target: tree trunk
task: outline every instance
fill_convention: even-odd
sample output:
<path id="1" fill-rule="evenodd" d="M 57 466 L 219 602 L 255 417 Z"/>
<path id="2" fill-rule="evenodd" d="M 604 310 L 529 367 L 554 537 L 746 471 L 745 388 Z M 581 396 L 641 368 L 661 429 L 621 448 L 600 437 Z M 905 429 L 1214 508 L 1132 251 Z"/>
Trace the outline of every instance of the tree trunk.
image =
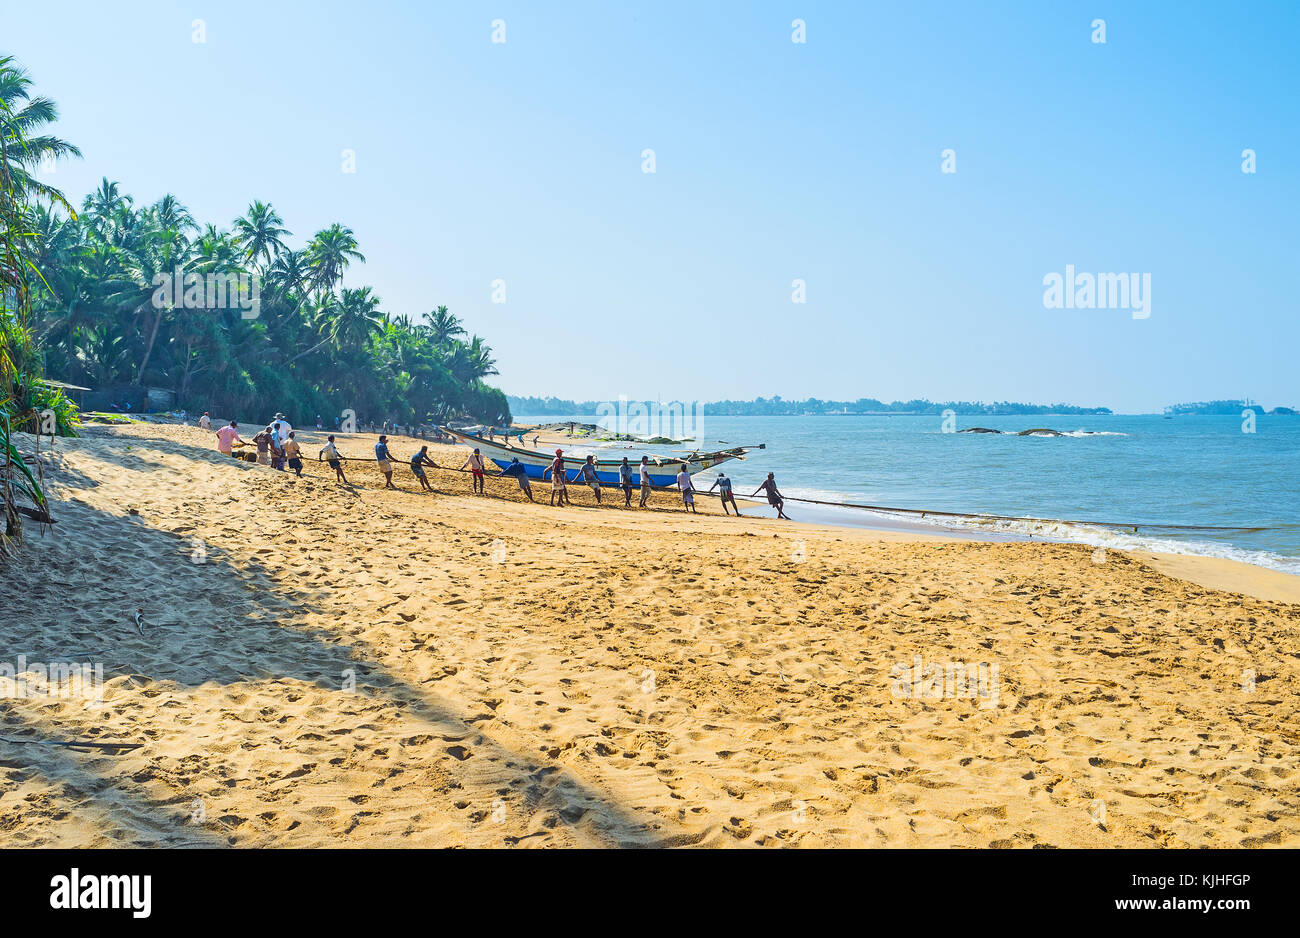
<path id="1" fill-rule="evenodd" d="M 163 313 L 163 309 L 159 308 L 157 312 L 152 326 L 144 355 L 138 371 L 136 381 L 137 385 L 143 386 L 144 374 L 153 349 Z"/>

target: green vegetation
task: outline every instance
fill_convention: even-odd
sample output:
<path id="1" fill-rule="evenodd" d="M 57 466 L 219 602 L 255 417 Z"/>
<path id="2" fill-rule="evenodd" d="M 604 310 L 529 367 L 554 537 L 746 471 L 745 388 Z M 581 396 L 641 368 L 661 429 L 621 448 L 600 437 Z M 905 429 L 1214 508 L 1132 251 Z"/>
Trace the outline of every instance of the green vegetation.
<path id="1" fill-rule="evenodd" d="M 29 196 L 14 232 L 21 231 L 34 275 L 23 300 L 28 318 L 25 351 L 33 372 L 139 402 L 147 387 L 175 392 L 175 408 L 257 420 L 279 410 L 304 424 L 318 414 L 330 419 L 350 407 L 360 420 L 418 423 L 466 416 L 484 423 L 509 424 L 511 415 L 504 395 L 483 380 L 497 373 L 489 346 L 479 336 L 467 336 L 459 320 L 441 305 L 419 321 L 386 312 L 370 286 L 344 287 L 344 274 L 365 260 L 352 230 L 338 222 L 316 233 L 299 248 L 290 247 L 291 231 L 270 203 L 255 200 L 228 230 L 198 223 L 174 194 L 142 206 L 106 177 L 77 213 L 60 194 L 39 183 L 31 171 L 43 157 L 79 156 L 74 147 L 49 137 L 31 138 L 13 173 L 16 190 Z M 0 87 L 24 96 L 31 81 L 6 58 L 0 65 Z M 55 119 L 54 105 L 32 98 L 28 127 Z M 95 394 L 94 407 L 118 402 Z"/>
<path id="2" fill-rule="evenodd" d="M 0 554 L 4 554 L 21 534 L 23 515 L 48 520 L 48 504 L 40 482 L 21 454 L 13 432 L 20 429 L 37 430 L 40 412 L 47 406 L 57 406 L 66 419 L 64 430 L 71 430 L 71 412 L 61 394 L 40 384 L 39 355 L 29 323 L 32 309 L 32 283 L 41 279 L 35 261 L 39 249 L 31 223 L 33 202 L 38 199 L 67 206 L 59 192 L 37 181 L 32 173 L 43 159 L 76 154 L 76 150 L 64 141 L 39 133 L 58 113 L 50 100 L 30 95 L 30 79 L 6 57 L 0 57 L 0 515 L 4 516 L 0 536 Z"/>
<path id="3" fill-rule="evenodd" d="M 1260 413 L 1276 416 L 1293 415 L 1297 412 L 1290 407 L 1276 407 L 1269 411 L 1256 402 L 1245 400 L 1216 400 L 1205 402 L 1195 402 L 1172 405 L 1165 408 L 1165 413 L 1172 416 L 1191 415 L 1207 415 L 1239 417 L 1245 409 L 1253 409 Z"/>

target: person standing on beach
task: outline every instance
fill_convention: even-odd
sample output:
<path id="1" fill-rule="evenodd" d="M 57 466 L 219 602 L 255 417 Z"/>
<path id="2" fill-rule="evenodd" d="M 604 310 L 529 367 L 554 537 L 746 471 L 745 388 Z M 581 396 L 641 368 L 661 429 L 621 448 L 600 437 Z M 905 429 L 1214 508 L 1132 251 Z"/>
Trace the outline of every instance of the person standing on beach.
<path id="1" fill-rule="evenodd" d="M 337 481 L 348 484 L 341 466 L 341 457 L 335 445 L 335 437 L 330 434 L 326 446 L 322 448 L 318 457 L 318 461 L 322 456 L 327 460 L 330 467 L 336 471 L 336 475 Z"/>
<path id="2" fill-rule="evenodd" d="M 521 491 L 524 493 L 530 502 L 534 501 L 529 480 L 527 475 L 526 468 L 519 462 L 518 458 L 512 458 L 511 463 L 506 467 L 500 471 L 500 475 L 516 477 Z"/>
<path id="3" fill-rule="evenodd" d="M 232 445 L 234 442 L 245 443 L 239 436 L 237 428 L 237 424 L 235 420 L 231 420 L 228 426 L 224 426 L 216 432 L 218 443 L 218 451 L 228 456 L 234 456 Z"/>
<path id="4" fill-rule="evenodd" d="M 601 486 L 593 460 L 593 456 L 588 455 L 580 468 L 575 480 L 576 482 L 580 478 L 591 487 L 594 493 L 597 504 L 601 504 L 602 496 Z"/>
<path id="5" fill-rule="evenodd" d="M 381 434 L 375 446 L 375 450 L 378 467 L 385 477 L 385 488 L 397 488 L 392 482 L 392 475 L 393 471 L 392 458 L 388 448 L 387 435 Z"/>
<path id="6" fill-rule="evenodd" d="M 283 447 L 283 452 L 287 460 L 289 468 L 295 472 L 296 476 L 301 477 L 303 465 L 301 457 L 301 448 L 295 438 L 294 432 L 290 431 Z"/>
<path id="7" fill-rule="evenodd" d="M 694 491 L 687 465 L 683 464 L 681 470 L 677 476 L 677 483 L 683 497 L 684 507 L 689 509 L 692 513 L 697 513 L 694 504 Z"/>
<path id="8" fill-rule="evenodd" d="M 202 416 L 199 418 L 198 425 L 201 429 L 210 430 L 211 424 L 209 414 L 208 412 L 204 412 Z"/>
<path id="9" fill-rule="evenodd" d="M 419 452 L 412 457 L 410 463 L 411 469 L 420 482 L 424 490 L 432 493 L 432 490 L 423 467 L 427 465 L 432 467 L 436 467 L 434 463 L 427 457 L 428 445 L 422 446 Z"/>
<path id="10" fill-rule="evenodd" d="M 269 443 L 272 468 L 283 472 L 285 468 L 286 454 L 282 443 L 277 435 L 273 430 Z"/>
<path id="11" fill-rule="evenodd" d="M 648 457 L 642 456 L 639 468 L 640 482 L 640 496 L 639 507 L 645 508 L 652 488 L 652 484 L 649 473 Z"/>
<path id="12" fill-rule="evenodd" d="M 268 453 L 273 430 L 268 426 L 254 436 L 253 441 L 257 448 L 257 463 L 265 465 L 269 465 L 270 461 Z"/>
<path id="13" fill-rule="evenodd" d="M 774 478 L 774 474 L 769 472 L 767 478 L 753 494 L 756 497 L 760 491 L 765 491 L 770 505 L 776 508 L 778 513 L 778 519 L 787 520 L 791 520 L 783 513 L 783 506 L 784 498 L 778 490 Z"/>
<path id="14" fill-rule="evenodd" d="M 475 448 L 467 459 L 465 464 L 461 467 L 462 471 L 468 468 L 472 473 L 472 481 L 475 494 L 484 494 L 484 461 L 479 448 Z"/>
<path id="15" fill-rule="evenodd" d="M 619 475 L 620 485 L 623 490 L 625 498 L 625 507 L 630 508 L 633 483 L 632 470 L 630 465 L 626 456 L 622 458 L 619 468 Z"/>
<path id="16" fill-rule="evenodd" d="M 555 452 L 555 457 L 551 464 L 543 473 L 543 479 L 548 471 L 551 475 L 552 488 L 550 504 L 553 508 L 556 504 L 556 497 L 558 493 L 560 507 L 563 507 L 568 500 L 566 485 L 566 477 L 563 462 L 562 450 L 558 448 Z"/>
<path id="17" fill-rule="evenodd" d="M 711 493 L 716 486 L 719 490 L 722 506 L 726 515 L 730 513 L 727 507 L 728 501 L 735 510 L 737 518 L 742 516 L 735 501 L 731 480 L 723 472 L 719 472 L 714 484 L 708 489 Z"/>

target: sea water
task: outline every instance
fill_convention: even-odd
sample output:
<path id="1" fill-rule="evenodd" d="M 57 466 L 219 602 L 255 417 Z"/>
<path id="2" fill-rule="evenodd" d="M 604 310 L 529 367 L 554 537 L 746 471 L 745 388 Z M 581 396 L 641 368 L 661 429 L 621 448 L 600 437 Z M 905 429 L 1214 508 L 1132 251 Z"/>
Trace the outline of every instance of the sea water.
<path id="1" fill-rule="evenodd" d="M 941 416 L 878 416 L 822 415 L 774 417 L 734 417 L 703 415 L 698 442 L 703 451 L 730 445 L 767 443 L 766 448 L 724 465 L 738 495 L 749 495 L 771 471 L 786 496 L 900 508 L 1040 519 L 992 522 L 975 518 L 934 518 L 789 503 L 786 512 L 797 521 L 928 530 L 1015 539 L 1052 539 L 1106 546 L 1226 557 L 1300 575 L 1300 417 L 1257 415 L 1253 423 L 1234 416 L 960 416 L 945 423 Z M 594 416 L 516 417 L 516 423 L 595 422 Z M 1052 428 L 1064 436 L 1017 436 L 1017 430 Z M 1055 522 L 1108 522 L 1138 526 L 1137 532 L 1088 524 Z M 1002 434 L 946 432 L 978 427 L 1004 430 Z M 705 488 L 717 472 L 710 470 L 696 477 L 697 488 Z M 667 455 L 673 448 L 657 446 L 629 449 Z M 1262 531 L 1219 531 L 1215 527 L 1260 527 Z"/>

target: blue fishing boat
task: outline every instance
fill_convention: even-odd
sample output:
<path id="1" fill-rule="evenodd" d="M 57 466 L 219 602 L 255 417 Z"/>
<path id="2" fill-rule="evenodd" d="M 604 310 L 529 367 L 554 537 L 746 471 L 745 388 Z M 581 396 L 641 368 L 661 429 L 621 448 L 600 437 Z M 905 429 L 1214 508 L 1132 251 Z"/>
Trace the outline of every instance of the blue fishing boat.
<path id="1" fill-rule="evenodd" d="M 748 450 L 765 448 L 765 444 L 732 447 L 708 453 L 695 451 L 679 455 L 644 452 L 628 453 L 629 464 L 633 467 L 634 481 L 639 481 L 640 458 L 646 455 L 650 468 L 649 473 L 653 486 L 673 486 L 683 465 L 691 476 L 733 459 L 743 459 Z M 508 466 L 512 459 L 518 459 L 529 478 L 541 480 L 554 459 L 554 453 L 521 448 L 485 439 L 465 431 L 440 428 L 462 445 L 479 449 L 483 456 L 500 468 Z M 594 459 L 597 476 L 602 484 L 618 485 L 621 457 L 614 459 Z M 580 465 L 585 462 L 585 455 L 564 455 L 564 464 L 567 481 L 577 481 Z M 544 480 L 549 482 L 551 476 L 547 473 Z"/>

